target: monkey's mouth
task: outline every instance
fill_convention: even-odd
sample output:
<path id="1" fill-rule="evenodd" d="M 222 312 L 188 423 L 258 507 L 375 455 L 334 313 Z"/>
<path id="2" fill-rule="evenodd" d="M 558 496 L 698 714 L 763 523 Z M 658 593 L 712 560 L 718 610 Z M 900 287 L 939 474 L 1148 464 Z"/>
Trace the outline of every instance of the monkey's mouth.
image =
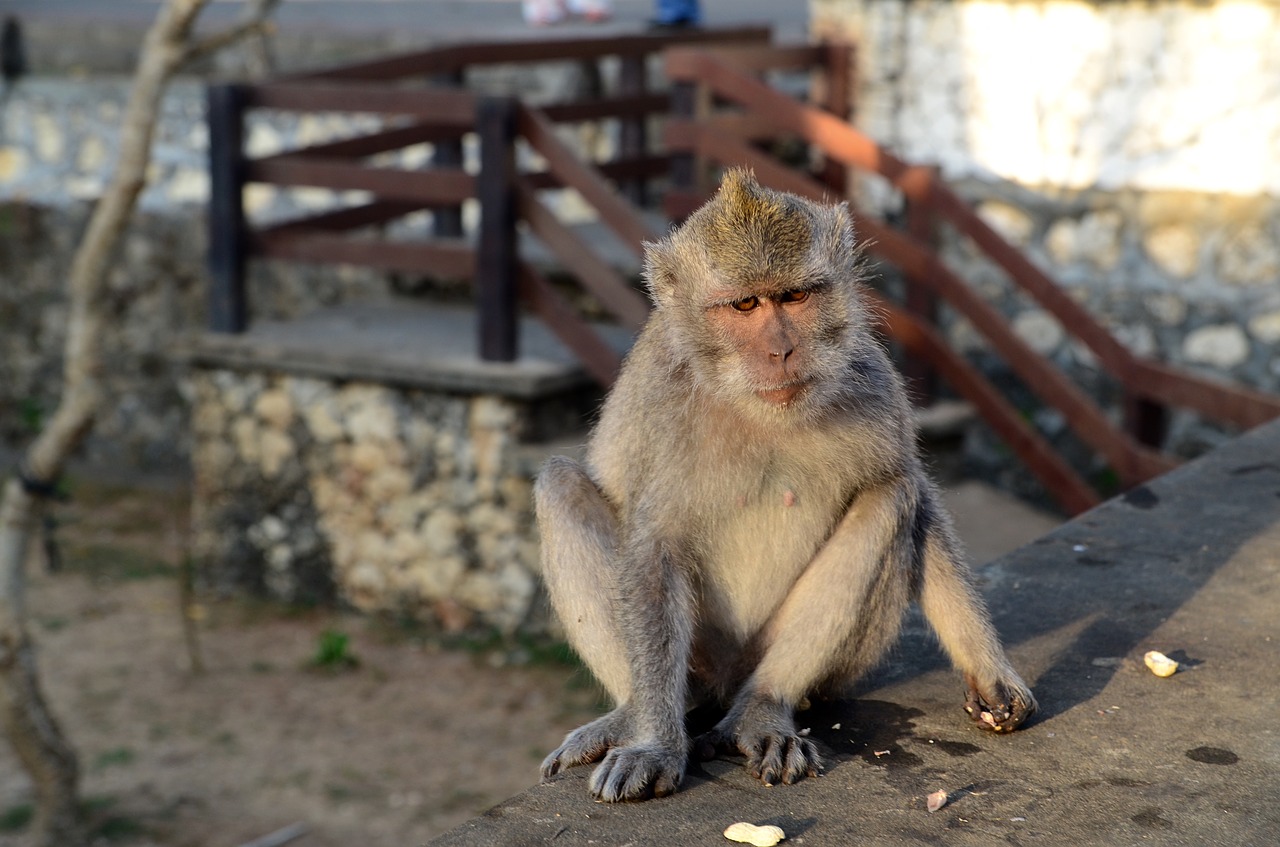
<path id="1" fill-rule="evenodd" d="M 763 389 L 756 391 L 756 395 L 765 401 L 775 406 L 784 407 L 791 405 L 807 386 L 807 381 L 796 381 L 779 387 L 768 389 Z"/>

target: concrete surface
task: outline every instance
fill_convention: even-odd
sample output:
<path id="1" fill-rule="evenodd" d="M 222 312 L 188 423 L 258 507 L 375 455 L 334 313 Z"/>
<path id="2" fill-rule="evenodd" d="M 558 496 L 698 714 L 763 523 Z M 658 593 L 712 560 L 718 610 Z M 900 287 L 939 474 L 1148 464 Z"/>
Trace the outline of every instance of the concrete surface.
<path id="1" fill-rule="evenodd" d="M 727 845 L 720 832 L 736 820 L 778 824 L 793 844 L 915 845 L 919 844 L 1174 845 L 1262 847 L 1280 842 L 1280 748 L 1275 697 L 1280 690 L 1280 425 L 1279 421 L 1239 438 L 1213 453 L 1083 515 L 982 570 L 985 590 L 1014 662 L 1032 683 L 1043 710 L 1027 727 L 1007 737 L 973 728 L 961 710 L 962 688 L 915 616 L 892 660 L 847 700 L 820 704 L 800 717 L 821 744 L 829 763 L 826 777 L 767 789 L 749 777 L 737 759 L 693 765 L 680 792 L 663 800 L 621 805 L 596 805 L 586 794 L 587 767 L 574 768 L 432 842 L 437 847 L 480 845 Z M 1159 648 L 1184 663 L 1177 675 L 1161 680 L 1143 667 L 1142 654 Z M 932 815 L 926 811 L 926 795 L 946 790 L 950 803 Z"/>
<path id="2" fill-rule="evenodd" d="M 337 379 L 357 379 L 448 391 L 487 393 L 530 399 L 584 386 L 589 379 L 571 352 L 537 319 L 522 316 L 519 325 L 520 357 L 509 363 L 479 360 L 477 314 L 471 307 L 400 300 L 390 303 L 350 303 L 322 309 L 288 321 L 255 321 L 245 333 L 236 335 L 207 333 L 197 339 L 186 355 L 197 364 L 268 370 Z M 631 335 L 617 326 L 596 326 L 603 338 L 621 353 L 630 347 Z"/>

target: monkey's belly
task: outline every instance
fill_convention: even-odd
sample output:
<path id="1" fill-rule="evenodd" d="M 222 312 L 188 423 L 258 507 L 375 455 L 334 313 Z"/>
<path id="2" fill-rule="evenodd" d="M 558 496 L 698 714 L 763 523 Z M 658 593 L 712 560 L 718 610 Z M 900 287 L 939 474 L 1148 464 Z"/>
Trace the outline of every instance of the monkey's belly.
<path id="1" fill-rule="evenodd" d="M 700 569 L 700 618 L 707 631 L 716 631 L 721 650 L 745 649 L 785 599 L 790 590 L 830 534 L 836 518 L 813 506 L 819 498 L 787 489 L 756 503 L 738 506 L 732 514 L 726 515 L 709 535 Z"/>

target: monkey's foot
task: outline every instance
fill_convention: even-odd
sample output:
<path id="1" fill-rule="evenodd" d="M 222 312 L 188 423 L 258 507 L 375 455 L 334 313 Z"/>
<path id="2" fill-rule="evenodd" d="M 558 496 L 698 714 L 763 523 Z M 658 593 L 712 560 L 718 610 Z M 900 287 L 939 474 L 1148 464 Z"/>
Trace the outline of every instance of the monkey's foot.
<path id="1" fill-rule="evenodd" d="M 823 764 L 815 743 L 797 730 L 789 709 L 771 701 L 757 701 L 737 715 L 738 709 L 734 709 L 711 731 L 699 737 L 694 745 L 701 759 L 713 758 L 717 752 L 739 753 L 747 758 L 747 769 L 767 787 L 780 783 L 791 785 L 806 776 L 815 777 L 822 775 Z"/>
<path id="2" fill-rule="evenodd" d="M 988 686 L 979 686 L 971 676 L 966 676 L 966 700 L 964 708 L 974 722 L 983 728 L 996 732 L 1009 732 L 1015 729 L 1034 713 L 1039 706 L 1028 687 L 1015 674 L 1011 680 L 998 680 Z"/>
<path id="3" fill-rule="evenodd" d="M 560 746 L 545 758 L 541 766 L 541 776 L 545 781 L 561 770 L 575 765 L 600 761 L 613 748 L 627 742 L 632 734 L 632 722 L 629 710 L 624 706 L 616 709 L 568 734 Z"/>
<path id="4" fill-rule="evenodd" d="M 589 790 L 596 800 L 603 802 L 615 802 L 627 800 L 641 800 L 669 795 L 675 792 L 683 777 L 687 761 L 687 752 L 683 749 L 673 749 L 657 744 L 643 744 L 627 747 L 618 747 L 611 750 L 591 776 Z"/>

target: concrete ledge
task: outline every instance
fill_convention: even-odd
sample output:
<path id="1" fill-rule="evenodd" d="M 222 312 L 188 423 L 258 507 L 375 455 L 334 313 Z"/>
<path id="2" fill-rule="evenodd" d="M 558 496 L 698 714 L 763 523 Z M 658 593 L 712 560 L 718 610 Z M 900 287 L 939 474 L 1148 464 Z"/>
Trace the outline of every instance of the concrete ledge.
<path id="1" fill-rule="evenodd" d="M 341 380 L 358 380 L 469 394 L 488 394 L 525 399 L 536 399 L 586 386 L 591 382 L 574 357 L 541 322 L 528 317 L 520 320 L 520 357 L 512 363 L 485 362 L 476 356 L 476 314 L 472 308 L 405 301 L 389 303 L 353 303 L 327 308 L 289 321 L 259 321 L 242 335 L 204 334 L 195 341 L 187 356 L 195 365 L 272 371 Z M 631 334 L 616 327 L 598 326 L 603 338 L 621 352 L 630 346 Z"/>
<path id="2" fill-rule="evenodd" d="M 1029 727 L 1003 738 L 973 728 L 961 710 L 962 689 L 917 616 L 910 619 L 895 659 L 845 701 L 819 704 L 802 717 L 827 754 L 828 775 L 788 787 L 764 788 L 734 759 L 693 766 L 680 793 L 664 800 L 619 806 L 592 803 L 585 789 L 590 767 L 574 768 L 547 785 L 536 786 L 433 842 L 437 845 L 628 845 L 720 844 L 724 827 L 737 820 L 779 824 L 796 845 L 1058 844 L 1266 845 L 1280 832 L 1280 732 L 1274 718 L 1280 681 L 1280 423 L 1273 422 L 1150 484 L 1099 507 L 983 570 L 984 588 L 1014 662 L 1032 683 L 1043 710 Z M 1183 669 L 1169 679 L 1158 679 L 1143 667 L 1142 654 L 1156 648 L 1183 661 Z M 947 790 L 950 803 L 932 815 L 925 810 L 926 794 Z"/>

